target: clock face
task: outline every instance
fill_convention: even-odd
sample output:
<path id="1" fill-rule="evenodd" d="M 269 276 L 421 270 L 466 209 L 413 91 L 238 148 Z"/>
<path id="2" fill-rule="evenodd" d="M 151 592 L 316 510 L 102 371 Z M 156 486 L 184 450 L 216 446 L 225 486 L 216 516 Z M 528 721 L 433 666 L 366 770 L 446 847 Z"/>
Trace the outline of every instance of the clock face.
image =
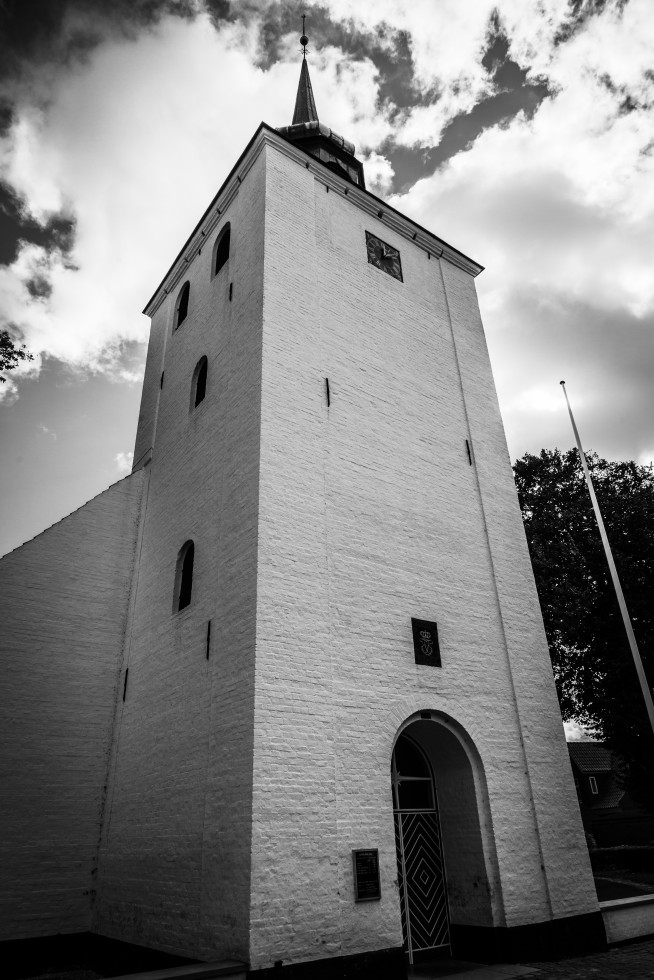
<path id="1" fill-rule="evenodd" d="M 366 231 L 366 241 L 368 262 L 381 269 L 398 280 L 403 281 L 401 266 L 400 254 L 398 250 Z"/>

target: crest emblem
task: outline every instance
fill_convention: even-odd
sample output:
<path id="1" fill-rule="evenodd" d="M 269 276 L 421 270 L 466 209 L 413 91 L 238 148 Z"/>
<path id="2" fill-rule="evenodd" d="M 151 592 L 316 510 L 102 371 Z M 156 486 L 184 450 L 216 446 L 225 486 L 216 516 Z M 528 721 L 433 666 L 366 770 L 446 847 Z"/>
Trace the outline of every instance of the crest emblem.
<path id="1" fill-rule="evenodd" d="M 438 634 L 437 623 L 432 621 L 415 619 L 411 617 L 414 657 L 417 664 L 429 665 L 431 667 L 441 667 L 441 659 Z"/>
<path id="2" fill-rule="evenodd" d="M 428 657 L 433 657 L 433 643 L 431 634 L 429 631 L 422 629 L 419 633 L 421 649 L 420 651 L 423 656 Z"/>

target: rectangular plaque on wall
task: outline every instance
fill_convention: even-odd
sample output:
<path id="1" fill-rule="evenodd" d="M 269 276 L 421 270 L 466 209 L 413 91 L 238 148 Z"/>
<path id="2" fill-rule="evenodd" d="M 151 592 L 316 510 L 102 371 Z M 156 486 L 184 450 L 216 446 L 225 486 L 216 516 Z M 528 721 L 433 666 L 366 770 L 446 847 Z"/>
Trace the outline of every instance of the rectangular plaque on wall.
<path id="1" fill-rule="evenodd" d="M 355 902 L 373 901 L 381 898 L 378 850 L 374 849 L 352 850 L 354 881 Z"/>
<path id="2" fill-rule="evenodd" d="M 411 618 L 412 625 L 415 662 L 419 664 L 427 664 L 440 667 L 441 661 L 436 623 Z"/>

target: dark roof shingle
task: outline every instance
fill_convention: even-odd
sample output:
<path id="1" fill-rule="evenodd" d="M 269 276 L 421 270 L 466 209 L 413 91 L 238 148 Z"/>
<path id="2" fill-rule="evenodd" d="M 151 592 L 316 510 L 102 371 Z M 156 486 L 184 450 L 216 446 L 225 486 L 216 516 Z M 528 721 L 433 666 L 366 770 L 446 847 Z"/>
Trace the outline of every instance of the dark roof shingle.
<path id="1" fill-rule="evenodd" d="M 610 750 L 600 743 L 589 741 L 568 742 L 568 748 L 571 759 L 582 773 L 588 773 L 611 772 L 613 768 Z"/>

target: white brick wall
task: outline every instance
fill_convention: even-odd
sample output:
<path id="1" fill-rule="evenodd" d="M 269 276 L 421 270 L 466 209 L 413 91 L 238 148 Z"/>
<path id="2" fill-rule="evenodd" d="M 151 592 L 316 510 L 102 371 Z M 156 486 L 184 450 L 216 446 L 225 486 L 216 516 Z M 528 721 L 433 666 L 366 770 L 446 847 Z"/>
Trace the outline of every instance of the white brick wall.
<path id="1" fill-rule="evenodd" d="M 121 653 L 143 475 L 137 473 L 120 482 L 0 561 L 0 620 L 2 624 L 2 738 L 0 742 L 0 833 L 3 888 L 0 911 L 0 938 L 5 939 L 88 930 L 96 883 L 100 819 L 103 804 L 115 700 L 119 693 Z"/>
<path id="2" fill-rule="evenodd" d="M 275 150 L 268 150 L 267 176 L 254 792 L 251 960 L 254 966 L 397 945 L 401 943 L 389 770 L 393 739 L 401 722 L 420 707 L 449 714 L 469 733 L 479 753 L 488 791 L 488 809 L 480 818 L 492 826 L 497 846 L 487 872 L 501 883 L 492 911 L 494 922 L 511 926 L 597 909 L 568 763 L 544 636 L 471 276 L 446 262 L 441 264 Z M 382 902 L 355 906 L 352 895 L 351 848 L 380 847 Z M 441 671 L 413 663 L 410 616 L 438 620 L 443 662 Z M 401 250 L 403 284 L 366 263 L 365 229 Z M 465 439 L 472 441 L 477 466 L 468 465 Z M 324 378 L 330 379 L 331 409 L 326 404 Z"/>
<path id="3" fill-rule="evenodd" d="M 10 922 L 20 919 L 22 935 L 88 928 L 98 831 L 108 769 L 92 927 L 104 935 L 209 959 L 225 956 L 249 959 L 254 968 L 402 944 L 389 766 L 396 734 L 419 710 L 433 710 L 444 724 L 421 721 L 416 729 L 435 762 L 453 923 L 513 926 L 597 910 L 541 621 L 471 276 L 367 214 L 301 163 L 270 144 L 245 168 L 237 192 L 153 317 L 133 476 L 1 563 L 18 638 L 9 673 L 16 699 L 7 700 L 13 735 L 4 747 L 22 801 L 11 820 L 33 820 L 32 841 L 16 867 Z M 382 901 L 355 905 L 351 869 L 352 848 L 379 847 Z M 411 616 L 438 621 L 443 669 L 413 663 Z M 194 588 L 191 606 L 172 612 L 175 562 L 183 542 L 195 540 Z M 365 229 L 396 246 L 401 252 L 404 282 L 398 282 L 366 262 Z M 211 277 L 211 247 L 227 220 L 232 224 L 230 263 Z M 208 356 L 207 398 L 194 410 L 189 409 L 191 379 L 199 357 Z M 173 332 L 175 300 L 187 277 L 192 287 L 187 320 Z M 17 759 L 28 773 L 33 758 L 44 787 L 32 798 Z M 91 529 L 73 564 L 67 560 L 82 528 Z M 125 702 L 119 695 L 109 750 L 114 699 L 129 668 Z M 79 712 L 79 734 L 70 743 L 69 718 Z M 138 538 L 135 520 L 141 484 L 144 486 Z M 79 832 L 67 833 L 74 801 Z M 22 675 L 26 656 L 33 658 L 33 677 Z M 213 623 L 210 657 L 206 657 L 207 622 Z M 469 465 L 465 440 L 472 442 L 475 465 Z M 136 574 L 130 579 L 133 549 L 139 556 Z"/>
<path id="4" fill-rule="evenodd" d="M 138 445 L 154 444 L 142 539 L 141 564 L 128 642 L 129 690 L 118 724 L 103 848 L 96 929 L 105 934 L 194 956 L 247 958 L 248 938 L 257 537 L 265 167 L 263 155 L 251 169 L 220 223 L 184 276 L 192 283 L 188 317 L 173 333 L 173 313 L 182 278 L 154 317 Z M 171 611 L 177 551 L 188 538 L 196 542 L 192 604 L 178 614 Z M 212 245 L 227 220 L 232 224 L 230 260 L 216 278 L 211 276 Z M 192 412 L 189 405 L 193 368 L 203 354 L 208 358 L 207 398 Z M 210 660 L 206 659 L 207 620 L 213 621 Z M 164 387 L 159 389 L 160 370 L 165 370 Z"/>

